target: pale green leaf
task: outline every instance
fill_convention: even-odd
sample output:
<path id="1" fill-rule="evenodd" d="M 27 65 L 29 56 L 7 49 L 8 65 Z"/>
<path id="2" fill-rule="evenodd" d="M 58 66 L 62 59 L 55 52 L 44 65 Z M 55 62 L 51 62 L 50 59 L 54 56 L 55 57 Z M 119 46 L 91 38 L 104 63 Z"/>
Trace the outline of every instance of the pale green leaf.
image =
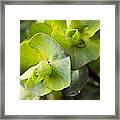
<path id="1" fill-rule="evenodd" d="M 44 86 L 43 81 L 40 81 L 40 82 L 36 84 L 30 89 L 29 88 L 29 92 L 33 94 L 33 95 L 42 96 L 43 96 L 51 92 L 52 90 Z"/>
<path id="2" fill-rule="evenodd" d="M 38 66 L 35 70 L 35 74 L 38 75 L 39 75 L 36 82 L 38 82 L 44 79 L 46 75 L 47 76 L 50 75 L 52 70 L 52 68 L 50 64 L 51 63 L 46 62 L 48 61 L 43 61 L 41 62 L 40 62 Z"/>
<path id="3" fill-rule="evenodd" d="M 84 42 L 80 45 L 79 44 L 76 46 L 72 46 L 71 48 L 67 49 L 67 53 L 71 56 L 72 64 L 72 68 L 75 69 L 79 68 L 84 65 L 92 61 L 97 59 L 98 58 L 100 53 L 99 54 L 100 50 L 100 41 L 98 36 L 96 35 L 95 34 L 92 38 L 84 37 L 82 41 Z"/>
<path id="4" fill-rule="evenodd" d="M 63 89 L 69 86 L 71 81 L 71 73 L 70 75 L 71 69 L 70 58 L 68 57 L 63 59 L 62 59 L 54 62 L 52 65 L 52 71 L 50 75 L 51 76 L 46 77 L 44 80 L 44 82 L 45 86 L 53 90 L 58 91 Z"/>
<path id="5" fill-rule="evenodd" d="M 64 57 L 65 57 L 65 55 L 64 51 L 56 41 L 48 35 L 47 35 L 43 33 L 37 33 L 39 34 L 35 34 L 30 40 L 30 46 L 38 50 L 39 50 L 40 53 L 45 55 L 44 56 L 44 57 L 46 60 L 51 62 L 52 61 L 60 59 Z"/>
<path id="6" fill-rule="evenodd" d="M 86 83 L 86 79 L 87 80 L 89 76 L 88 69 L 85 65 L 84 67 L 82 67 L 78 70 L 76 70 L 72 71 L 72 78 L 70 86 L 66 89 L 67 94 L 66 92 L 66 94 L 69 96 L 75 96 L 79 93 L 80 93 Z"/>
<path id="7" fill-rule="evenodd" d="M 34 66 L 30 68 L 21 75 L 20 78 L 22 80 L 30 78 L 34 71 L 38 66 L 37 64 L 36 66 Z"/>
<path id="8" fill-rule="evenodd" d="M 23 87 L 21 85 L 20 90 L 20 99 L 23 100 L 39 100 L 39 96 L 33 95 Z"/>
<path id="9" fill-rule="evenodd" d="M 56 29 L 58 28 L 54 28 L 51 36 L 53 37 L 51 38 L 54 38 L 64 49 L 65 47 L 65 50 L 71 46 L 72 44 L 72 38 L 68 36 L 66 36 L 61 32 L 63 31 Z M 66 34 L 67 34 L 67 33 L 66 32 Z"/>

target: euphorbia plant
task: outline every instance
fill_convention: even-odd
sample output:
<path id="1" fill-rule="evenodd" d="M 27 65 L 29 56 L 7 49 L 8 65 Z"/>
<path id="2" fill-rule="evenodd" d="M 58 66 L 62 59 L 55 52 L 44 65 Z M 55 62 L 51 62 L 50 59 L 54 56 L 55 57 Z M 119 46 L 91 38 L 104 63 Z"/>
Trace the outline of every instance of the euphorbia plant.
<path id="1" fill-rule="evenodd" d="M 55 91 L 61 90 L 69 86 L 70 85 L 71 77 L 70 70 L 71 70 L 70 66 L 71 68 L 70 58 L 66 56 L 63 50 L 52 38 L 47 35 L 43 33 L 37 33 L 28 41 L 27 42 L 25 41 L 21 46 L 21 51 L 23 51 L 22 46 L 28 42 L 30 49 L 37 50 L 38 54 L 38 60 L 37 62 L 35 61 L 37 65 L 34 66 L 30 68 L 24 73 L 22 74 L 20 79 L 24 81 L 25 88 L 29 90 L 33 94 L 42 96 L 46 94 L 47 94 L 53 90 L 57 90 Z M 24 63 L 22 62 L 20 66 L 24 66 L 25 60 L 25 59 L 28 60 L 27 57 L 28 57 L 26 54 L 25 56 L 21 56 L 21 61 L 22 61 L 24 61 Z M 30 52 L 29 54 L 31 54 Z M 21 53 L 22 55 L 22 52 Z"/>
<path id="2" fill-rule="evenodd" d="M 82 90 L 89 79 L 89 69 L 92 69 L 91 65 L 88 66 L 89 63 L 98 59 L 99 59 L 99 48 L 100 38 L 99 33 L 100 25 L 99 20 L 73 20 L 69 21 L 63 20 L 45 20 L 41 22 L 35 22 L 30 25 L 27 31 L 28 31 L 26 36 L 25 37 L 26 39 L 21 43 L 20 48 L 20 71 L 21 73 L 20 82 L 23 88 L 27 91 L 32 95 L 39 96 L 39 99 L 69 99 L 68 96 L 77 96 Z M 59 97 L 55 97 L 53 96 L 59 93 Z"/>

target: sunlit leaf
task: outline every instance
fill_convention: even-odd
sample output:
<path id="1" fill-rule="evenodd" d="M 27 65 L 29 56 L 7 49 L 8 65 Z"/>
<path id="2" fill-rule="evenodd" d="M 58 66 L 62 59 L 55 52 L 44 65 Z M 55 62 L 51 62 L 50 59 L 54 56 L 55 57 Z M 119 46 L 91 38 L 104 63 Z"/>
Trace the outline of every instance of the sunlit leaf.
<path id="1" fill-rule="evenodd" d="M 66 20 L 46 20 L 45 23 L 52 26 L 52 28 L 55 28 L 60 29 L 64 31 L 67 27 L 66 22 Z"/>
<path id="2" fill-rule="evenodd" d="M 41 32 L 46 34 L 51 35 L 52 31 L 52 28 L 48 25 L 43 23 L 39 23 L 37 22 L 33 24 L 32 24 L 29 31 L 29 37 L 32 37 L 34 34 L 39 33 Z"/>
<path id="3" fill-rule="evenodd" d="M 35 70 L 35 74 L 38 75 L 37 81 L 35 82 L 38 82 L 44 79 L 46 75 L 47 76 L 51 74 L 52 68 L 48 62 L 47 61 L 43 61 L 41 62 L 40 62 L 38 66 Z"/>
<path id="4" fill-rule="evenodd" d="M 26 71 L 25 70 L 25 74 L 24 72 L 20 77 L 21 81 L 22 80 L 30 78 L 33 73 L 33 71 L 39 66 L 37 65 L 35 66 L 34 66 L 30 68 Z"/>
<path id="5" fill-rule="evenodd" d="M 42 55 L 40 54 L 38 50 L 34 49 L 29 46 L 29 41 L 24 41 L 26 42 L 22 42 L 20 46 L 20 72 L 22 73 L 29 68 L 37 64 L 37 62 L 38 64 L 40 60 L 43 59 Z"/>
<path id="6" fill-rule="evenodd" d="M 39 34 L 35 34 L 30 40 L 30 46 L 36 49 L 41 53 L 39 54 L 44 54 L 44 57 L 46 60 L 51 62 L 52 61 L 63 58 L 64 56 L 65 58 L 65 54 L 64 51 L 56 41 L 49 36 L 43 33 L 37 33 Z"/>

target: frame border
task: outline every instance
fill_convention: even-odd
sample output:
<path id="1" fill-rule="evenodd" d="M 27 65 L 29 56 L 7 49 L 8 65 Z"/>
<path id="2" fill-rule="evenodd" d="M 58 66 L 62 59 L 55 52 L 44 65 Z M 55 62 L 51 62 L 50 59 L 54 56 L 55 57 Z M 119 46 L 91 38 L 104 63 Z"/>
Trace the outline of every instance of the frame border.
<path id="1" fill-rule="evenodd" d="M 120 117 L 120 112 L 119 99 L 120 101 L 119 94 L 119 83 L 120 78 L 119 73 L 120 64 L 119 63 L 120 57 L 119 53 L 120 49 L 119 47 L 120 31 L 119 32 L 120 24 L 120 15 L 119 17 L 120 11 L 120 1 L 118 0 L 98 0 L 99 1 L 91 0 L 78 0 L 76 1 L 72 0 L 66 1 L 68 0 L 62 1 L 57 1 L 51 0 L 53 1 L 47 0 L 44 1 L 2 1 L 1 4 L 1 20 L 0 18 L 1 26 L 1 34 L 0 32 L 1 39 L 0 43 L 1 49 L 0 54 L 1 58 L 0 65 L 0 87 L 1 85 L 0 94 L 0 119 L 119 119 Z M 5 77 L 5 5 L 115 5 L 115 115 L 5 115 Z"/>

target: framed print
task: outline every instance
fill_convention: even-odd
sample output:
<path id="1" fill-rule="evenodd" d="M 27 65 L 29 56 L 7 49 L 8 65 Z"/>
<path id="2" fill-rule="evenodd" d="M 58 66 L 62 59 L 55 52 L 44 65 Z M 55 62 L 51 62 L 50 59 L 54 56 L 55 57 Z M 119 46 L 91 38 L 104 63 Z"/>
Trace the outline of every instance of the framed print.
<path id="1" fill-rule="evenodd" d="M 2 10 L 1 15 L 1 84 L 1 118 L 4 119 L 59 119 L 107 119 L 119 119 L 119 12 L 120 6 L 118 1 L 83 1 L 79 0 L 79 1 L 11 1 L 2 1 L 1 6 Z"/>

